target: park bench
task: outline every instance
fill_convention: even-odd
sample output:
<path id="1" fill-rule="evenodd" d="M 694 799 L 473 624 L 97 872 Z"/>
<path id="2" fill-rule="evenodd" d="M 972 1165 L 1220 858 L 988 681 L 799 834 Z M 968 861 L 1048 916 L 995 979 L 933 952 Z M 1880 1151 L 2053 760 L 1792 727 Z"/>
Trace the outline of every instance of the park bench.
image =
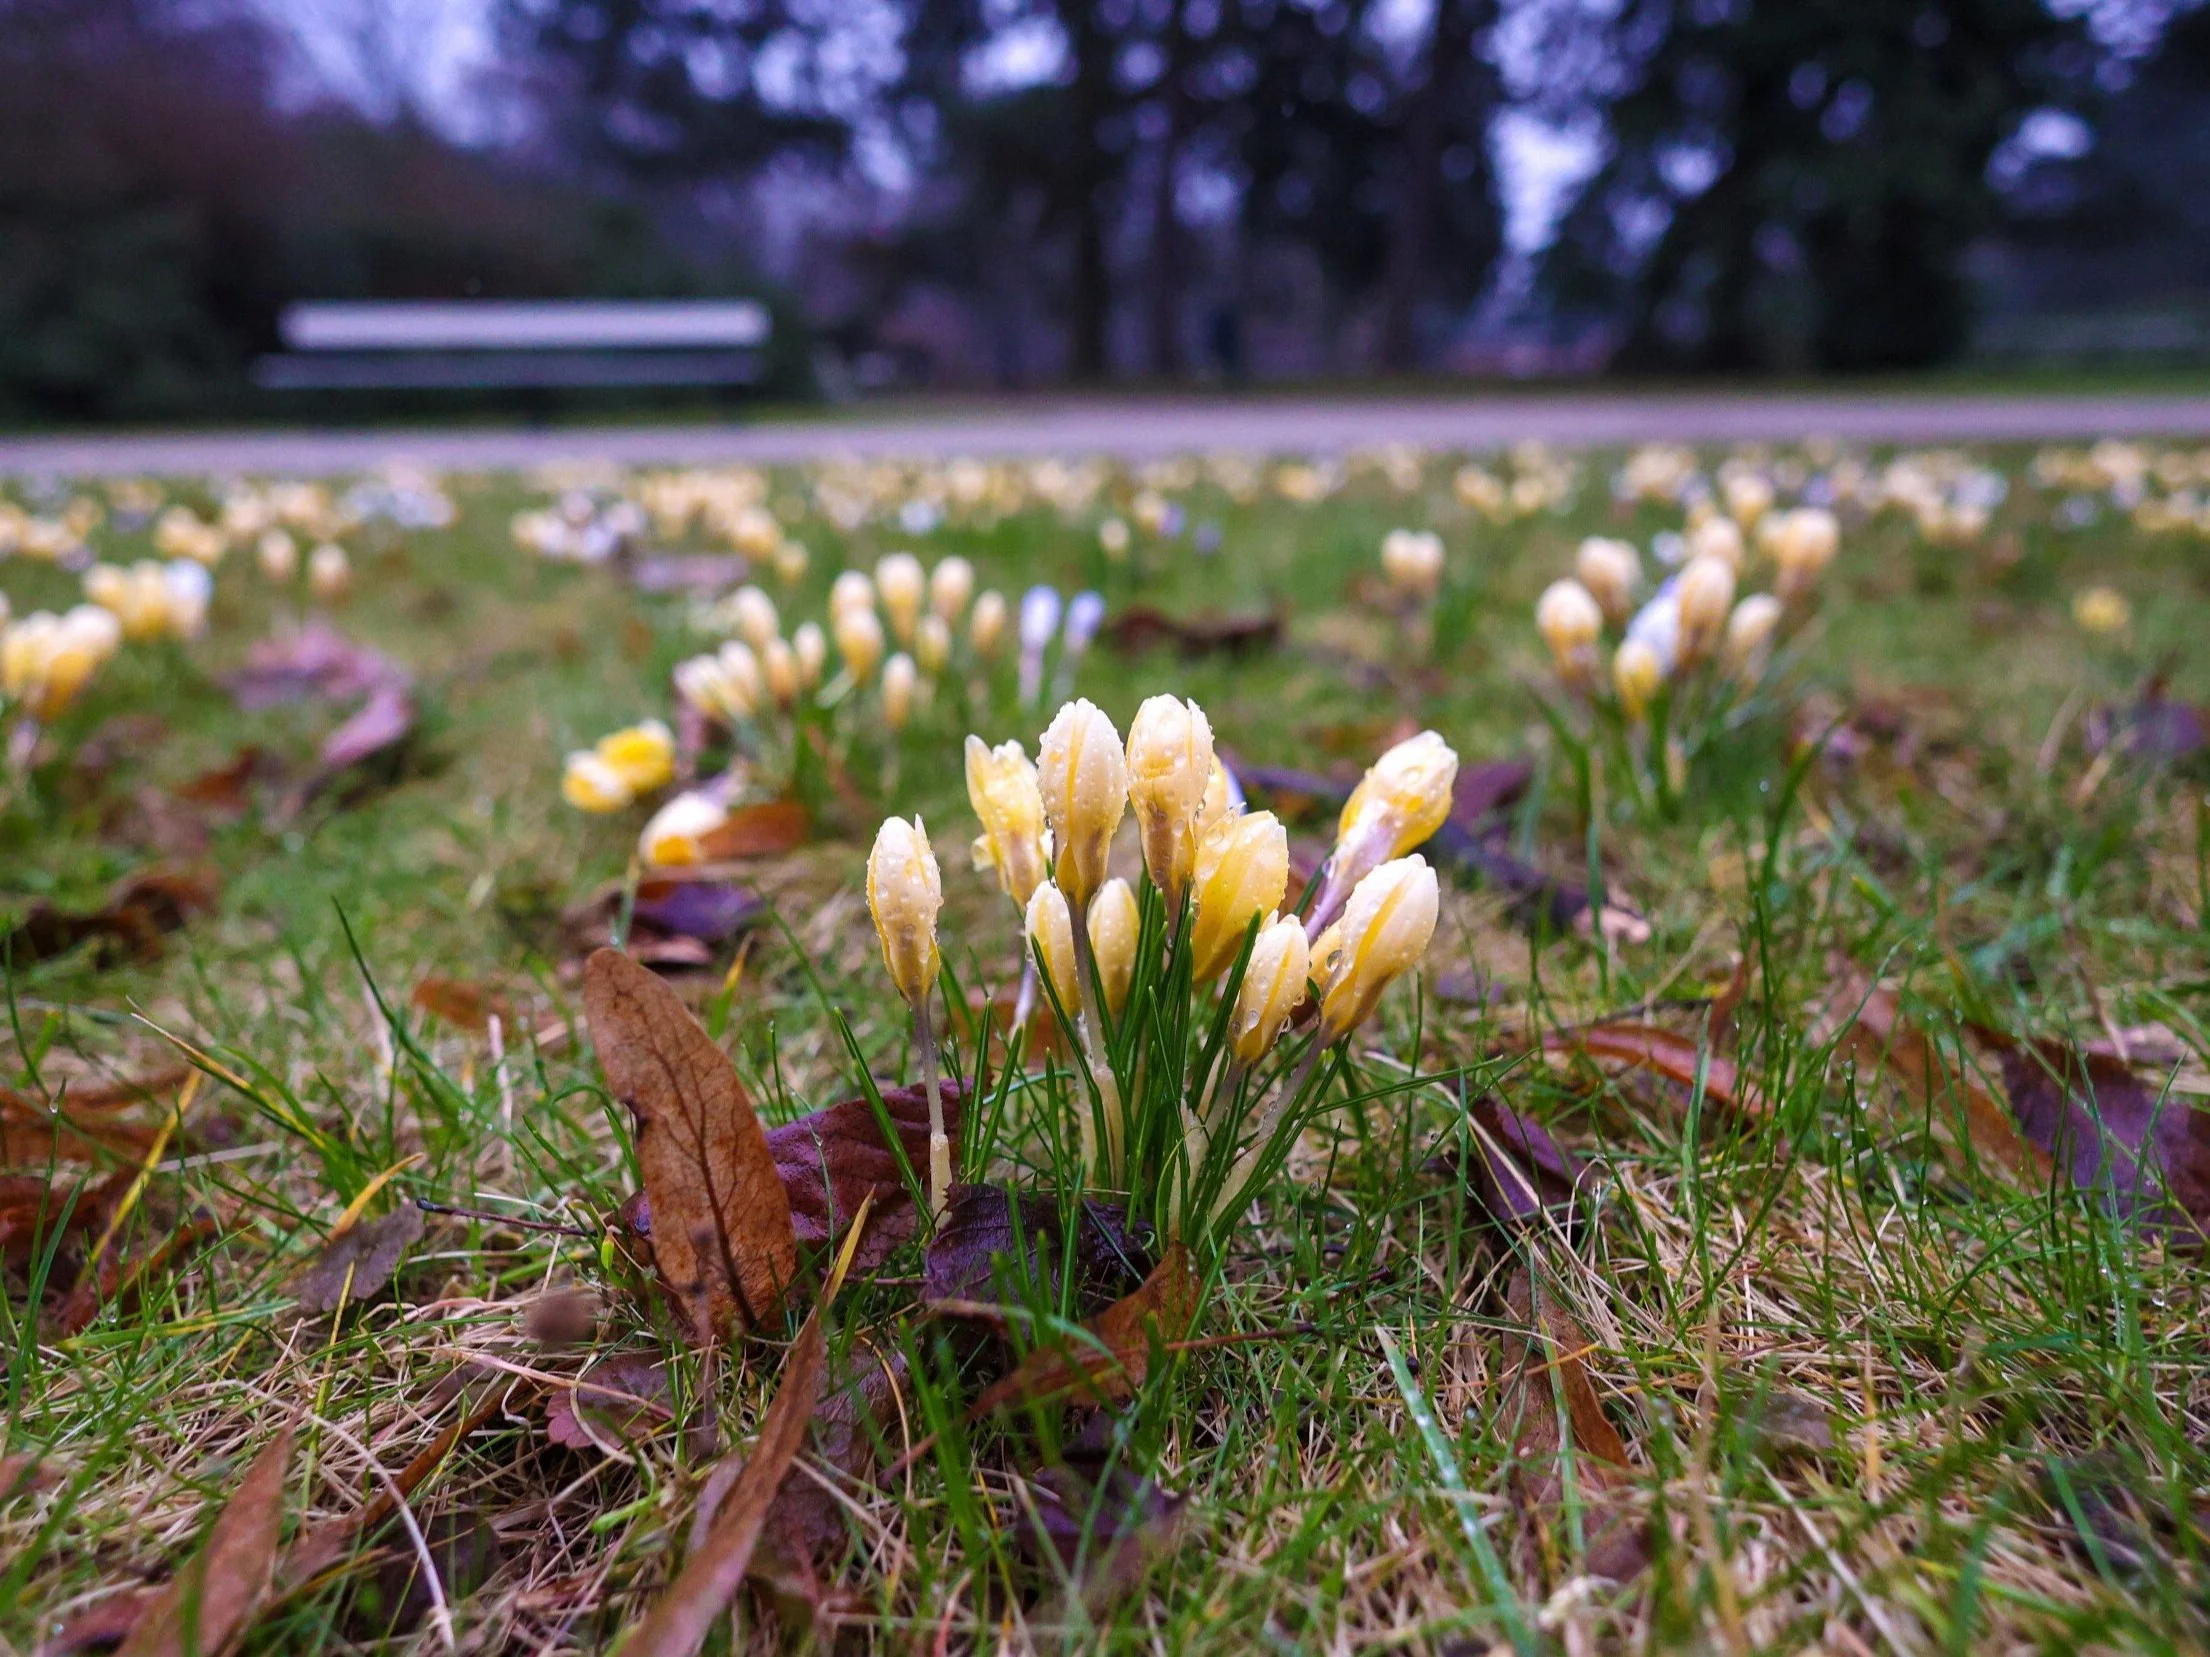
<path id="1" fill-rule="evenodd" d="M 761 376 L 761 351 L 771 331 L 767 308 L 750 300 L 588 301 L 461 301 L 302 302 L 285 307 L 278 324 L 285 351 L 262 356 L 253 364 L 256 383 L 272 390 L 455 390 L 608 387 L 714 387 L 752 384 Z"/>

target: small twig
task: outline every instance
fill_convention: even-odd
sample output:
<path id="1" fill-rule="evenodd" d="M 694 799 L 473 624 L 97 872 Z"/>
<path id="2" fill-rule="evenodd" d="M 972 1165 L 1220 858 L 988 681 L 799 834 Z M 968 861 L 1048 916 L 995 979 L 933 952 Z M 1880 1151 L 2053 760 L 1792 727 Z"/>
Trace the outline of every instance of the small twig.
<path id="1" fill-rule="evenodd" d="M 523 1230 L 563 1235 L 590 1240 L 600 1235 L 596 1231 L 560 1223 L 503 1214 L 480 1209 L 442 1203 L 418 1195 L 414 1200 L 417 1207 L 425 1213 L 462 1218 L 509 1226 Z"/>

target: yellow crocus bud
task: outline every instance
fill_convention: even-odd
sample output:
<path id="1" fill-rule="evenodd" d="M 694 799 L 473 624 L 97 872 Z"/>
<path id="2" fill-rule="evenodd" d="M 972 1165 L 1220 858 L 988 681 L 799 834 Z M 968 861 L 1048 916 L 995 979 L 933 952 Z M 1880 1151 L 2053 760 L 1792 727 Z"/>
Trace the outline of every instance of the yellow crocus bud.
<path id="1" fill-rule="evenodd" d="M 964 749 L 968 798 L 984 830 L 973 846 L 974 868 L 994 870 L 1002 890 L 1024 909 L 1044 875 L 1049 858 L 1044 822 L 1044 808 L 1035 767 L 1029 762 L 1019 741 L 1009 741 L 992 750 L 978 736 L 968 735 Z"/>
<path id="2" fill-rule="evenodd" d="M 873 584 L 865 573 L 854 570 L 846 570 L 839 573 L 833 581 L 828 598 L 828 611 L 832 621 L 848 611 L 856 609 L 872 610 L 875 605 L 875 593 Z"/>
<path id="3" fill-rule="evenodd" d="M 120 566 L 101 562 L 88 567 L 83 576 L 83 592 L 88 601 L 119 614 L 129 601 L 129 572 Z"/>
<path id="4" fill-rule="evenodd" d="M 1193 839 L 1200 845 L 1216 825 L 1227 817 L 1233 804 L 1227 771 L 1216 757 L 1209 773 L 1204 794 L 1193 828 Z"/>
<path id="5" fill-rule="evenodd" d="M 793 633 L 791 644 L 802 688 L 810 688 L 819 684 L 826 661 L 827 641 L 822 629 L 817 623 L 809 621 L 800 625 Z"/>
<path id="6" fill-rule="evenodd" d="M 986 660 L 994 658 L 1002 642 L 1009 613 L 1007 600 L 995 590 L 986 590 L 976 598 L 969 620 L 969 643 L 977 657 Z"/>
<path id="7" fill-rule="evenodd" d="M 1392 587 L 1405 598 L 1424 603 L 1433 599 L 1439 587 L 1444 563 L 1444 550 L 1440 537 L 1433 533 L 1396 529 L 1385 536 L 1381 548 L 1381 559 L 1385 576 Z"/>
<path id="8" fill-rule="evenodd" d="M 728 808 L 710 795 L 688 790 L 667 801 L 647 823 L 639 838 L 639 856 L 647 867 L 691 866 L 711 861 L 709 838 L 728 823 Z"/>
<path id="9" fill-rule="evenodd" d="M 1346 803 L 1339 821 L 1337 842 L 1329 860 L 1325 887 L 1307 922 L 1309 937 L 1337 916 L 1349 894 L 1370 871 L 1389 859 L 1399 858 L 1431 837 L 1449 816 L 1458 763 L 1456 754 L 1435 731 L 1427 730 L 1392 747 L 1372 765 Z"/>
<path id="10" fill-rule="evenodd" d="M 34 611 L 0 631 L 0 692 L 12 700 L 28 697 L 43 680 L 60 624 L 59 618 L 48 611 Z"/>
<path id="11" fill-rule="evenodd" d="M 1839 523 L 1832 512 L 1818 508 L 1798 508 L 1786 514 L 1772 548 L 1776 566 L 1775 592 L 1784 603 L 1793 603 L 1807 594 L 1839 549 Z"/>
<path id="12" fill-rule="evenodd" d="M 1039 784 L 1056 851 L 1056 880 L 1072 907 L 1086 914 L 1089 900 L 1103 882 L 1109 845 L 1128 804 L 1127 775 L 1121 741 L 1110 719 L 1085 698 L 1063 705 L 1041 739 L 1038 763 Z"/>
<path id="13" fill-rule="evenodd" d="M 916 629 L 913 652 L 921 671 L 932 678 L 940 674 L 948 663 L 952 642 L 950 626 L 942 616 L 932 613 L 922 617 Z"/>
<path id="14" fill-rule="evenodd" d="M 779 635 L 779 618 L 773 600 L 756 585 L 745 585 L 732 594 L 731 609 L 737 635 L 755 650 L 764 650 L 768 641 Z"/>
<path id="15" fill-rule="evenodd" d="M 1207 716 L 1197 704 L 1165 694 L 1146 699 L 1132 721 L 1126 748 L 1128 797 L 1135 813 L 1146 868 L 1166 899 L 1170 912 L 1178 908 L 1194 867 L 1197 841 L 1196 827 L 1216 764 L 1213 737 Z"/>
<path id="16" fill-rule="evenodd" d="M 1691 559 L 1708 556 L 1722 559 L 1731 570 L 1738 571 L 1743 561 L 1744 541 L 1741 529 L 1729 518 L 1713 516 L 1696 523 L 1687 535 L 1687 551 Z"/>
<path id="17" fill-rule="evenodd" d="M 264 578 L 272 583 L 287 584 L 296 577 L 299 565 L 298 547 L 292 536 L 282 529 L 272 528 L 263 533 L 256 542 L 256 558 Z"/>
<path id="18" fill-rule="evenodd" d="M 762 649 L 760 660 L 762 678 L 769 695 L 777 706 L 786 710 L 794 704 L 801 689 L 800 669 L 797 657 L 790 644 L 778 637 L 770 639 Z"/>
<path id="19" fill-rule="evenodd" d="M 2082 589 L 2074 598 L 2072 608 L 2075 621 L 2083 630 L 2095 635 L 2108 636 L 2123 632 L 2130 625 L 2132 614 L 2130 602 L 2115 589 L 2105 584 Z"/>
<path id="20" fill-rule="evenodd" d="M 878 561 L 875 570 L 875 584 L 893 633 L 902 644 L 911 644 L 921 611 L 926 589 L 926 578 L 919 560 L 910 553 L 890 553 Z"/>
<path id="21" fill-rule="evenodd" d="M 1681 627 L 1681 649 L 1684 660 L 1693 661 L 1708 655 L 1723 634 L 1734 599 L 1736 580 L 1735 567 L 1715 555 L 1703 554 L 1691 559 L 1682 572 L 1676 589 Z"/>
<path id="22" fill-rule="evenodd" d="M 779 579 L 787 586 L 794 585 L 804 577 L 809 563 L 808 549 L 803 543 L 791 540 L 784 540 L 778 544 L 773 554 L 773 564 Z"/>
<path id="23" fill-rule="evenodd" d="M 1288 883 L 1288 846 L 1285 828 L 1271 812 L 1229 816 L 1213 828 L 1197 850 L 1194 868 L 1196 911 L 1190 934 L 1194 977 L 1201 982 L 1213 980 L 1232 965 L 1253 919 L 1274 914 L 1282 905 Z"/>
<path id="24" fill-rule="evenodd" d="M 326 603 L 333 603 L 344 597 L 351 584 L 350 562 L 344 548 L 335 542 L 324 542 L 313 549 L 308 560 L 308 575 L 310 590 L 316 599 Z"/>
<path id="25" fill-rule="evenodd" d="M 1614 687 L 1623 711 L 1630 720 L 1641 721 L 1665 681 L 1664 666 L 1655 648 L 1644 639 L 1629 637 L 1614 655 L 1612 667 Z"/>
<path id="26" fill-rule="evenodd" d="M 1047 882 L 1037 885 L 1028 902 L 1024 916 L 1025 934 L 1031 947 L 1041 957 L 1045 973 L 1063 1011 L 1072 1018 L 1081 1007 L 1071 917 L 1066 898 L 1057 886 Z"/>
<path id="27" fill-rule="evenodd" d="M 1613 625 L 1623 624 L 1632 607 L 1634 594 L 1641 581 L 1640 559 L 1635 547 L 1624 540 L 1593 536 L 1585 539 L 1577 550 L 1575 567 L 1577 577 Z"/>
<path id="28" fill-rule="evenodd" d="M 632 803 L 634 794 L 623 774 L 593 750 L 581 750 L 569 753 L 564 766 L 561 789 L 564 800 L 577 809 L 598 814 L 619 812 Z"/>
<path id="29" fill-rule="evenodd" d="M 1320 1039 L 1325 1043 L 1340 1039 L 1368 1017 L 1386 986 L 1423 958 L 1435 929 L 1439 908 L 1439 882 L 1424 858 L 1416 855 L 1386 862 L 1359 882 L 1343 914 L 1340 956 L 1320 1010 Z"/>
<path id="30" fill-rule="evenodd" d="M 885 723 L 892 732 L 901 731 L 909 721 L 914 703 L 919 673 L 913 658 L 902 651 L 892 655 L 884 665 L 882 683 L 882 701 Z"/>
<path id="31" fill-rule="evenodd" d="M 910 821 L 888 818 L 879 829 L 868 863 L 867 895 L 886 966 L 894 984 L 909 1005 L 920 1005 L 932 991 L 940 965 L 936 926 L 942 900 L 939 870 L 920 817 Z"/>
<path id="32" fill-rule="evenodd" d="M 1256 1064 L 1272 1048 L 1306 992 L 1311 953 L 1301 922 L 1293 917 L 1277 917 L 1258 933 L 1229 1026 L 1234 1057 L 1246 1067 Z"/>
<path id="33" fill-rule="evenodd" d="M 1762 673 L 1783 608 L 1779 599 L 1771 594 L 1754 594 L 1740 600 L 1730 615 L 1726 629 L 1724 654 L 1729 670 L 1746 681 L 1753 680 Z"/>
<path id="34" fill-rule="evenodd" d="M 975 570 L 965 557 L 954 555 L 940 560 L 929 575 L 929 600 L 932 613 L 948 627 L 964 614 L 975 587 Z"/>
<path id="35" fill-rule="evenodd" d="M 1117 1018 L 1126 1001 L 1133 976 L 1140 919 L 1135 895 L 1125 879 L 1114 877 L 1102 886 L 1090 906 L 1087 928 L 1107 1010 Z"/>
<path id="36" fill-rule="evenodd" d="M 1772 507 L 1775 496 L 1773 486 L 1763 475 L 1752 472 L 1740 472 L 1727 477 L 1722 486 L 1728 512 L 1740 528 L 1746 530 L 1759 521 Z"/>
<path id="37" fill-rule="evenodd" d="M 1569 578 L 1555 581 L 1542 593 L 1535 611 L 1536 626 L 1552 655 L 1558 673 L 1570 684 L 1584 684 L 1592 675 L 1596 661 L 1596 649 L 1601 633 L 1605 614 L 1597 599 L 1579 582 Z"/>
<path id="38" fill-rule="evenodd" d="M 835 615 L 832 622 L 836 645 L 847 671 L 856 683 L 865 684 L 872 678 L 883 657 L 885 642 L 883 630 L 872 609 L 853 606 Z"/>
<path id="39" fill-rule="evenodd" d="M 1332 982 L 1341 960 L 1343 924 L 1339 918 L 1322 930 L 1311 942 L 1308 967 L 1309 975 L 1318 985 L 1323 994 Z"/>
<path id="40" fill-rule="evenodd" d="M 654 718 L 606 735 L 594 746 L 598 757 L 623 777 L 633 795 L 645 794 L 665 786 L 674 776 L 674 746 L 672 734 L 664 723 Z"/>
<path id="41" fill-rule="evenodd" d="M 122 640 L 121 625 L 112 613 L 96 605 L 80 604 L 63 615 L 54 635 L 42 682 L 33 699 L 33 714 L 42 720 L 53 719 L 71 705 L 101 667 L 114 655 Z"/>

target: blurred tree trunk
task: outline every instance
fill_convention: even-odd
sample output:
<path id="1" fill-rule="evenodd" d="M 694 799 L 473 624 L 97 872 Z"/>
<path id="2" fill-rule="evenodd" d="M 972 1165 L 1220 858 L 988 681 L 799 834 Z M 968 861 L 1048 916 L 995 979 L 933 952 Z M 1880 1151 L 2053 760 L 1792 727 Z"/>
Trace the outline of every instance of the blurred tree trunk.
<path id="1" fill-rule="evenodd" d="M 1437 0 L 1418 82 L 1405 115 L 1402 167 L 1385 273 L 1381 357 L 1383 367 L 1394 372 L 1410 372 L 1418 366 L 1416 318 L 1441 206 L 1443 135 L 1453 104 L 1473 89 L 1472 54 L 1477 32 L 1493 15 L 1496 0 Z"/>
<path id="2" fill-rule="evenodd" d="M 1077 381 L 1094 381 L 1104 378 L 1108 363 L 1107 338 L 1111 299 L 1105 232 L 1105 189 L 1112 167 L 1100 134 L 1111 99 L 1111 43 L 1096 5 L 1082 1 L 1065 8 L 1071 15 L 1071 42 L 1075 65 L 1072 93 L 1075 115 L 1075 154 L 1073 173 L 1074 252 L 1070 299 L 1071 371 Z"/>
<path id="3" fill-rule="evenodd" d="M 1149 337 L 1152 373 L 1162 378 L 1177 378 L 1186 367 L 1179 323 L 1182 294 L 1182 242 L 1175 193 L 1178 166 L 1189 123 L 1191 102 L 1186 82 L 1185 39 L 1177 9 L 1169 12 L 1165 43 L 1166 63 L 1162 84 L 1167 119 L 1159 155 L 1152 202 L 1152 241 L 1149 266 Z"/>

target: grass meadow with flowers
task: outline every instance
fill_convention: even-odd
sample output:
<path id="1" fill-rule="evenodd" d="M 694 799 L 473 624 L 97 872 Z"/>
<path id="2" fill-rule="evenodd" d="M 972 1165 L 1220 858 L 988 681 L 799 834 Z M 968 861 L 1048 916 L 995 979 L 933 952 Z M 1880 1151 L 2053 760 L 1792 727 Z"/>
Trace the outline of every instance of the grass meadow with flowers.
<path id="1" fill-rule="evenodd" d="M 10 1651 L 1391 1650 L 2192 1651 L 2209 1632 L 2210 1384 L 2202 1259 L 2210 1212 L 2209 450 L 2109 443 L 2075 450 L 1674 449 L 857 463 L 778 469 L 14 484 L 0 510 L 0 925 L 7 977 L 0 1100 L 0 1648 Z"/>

